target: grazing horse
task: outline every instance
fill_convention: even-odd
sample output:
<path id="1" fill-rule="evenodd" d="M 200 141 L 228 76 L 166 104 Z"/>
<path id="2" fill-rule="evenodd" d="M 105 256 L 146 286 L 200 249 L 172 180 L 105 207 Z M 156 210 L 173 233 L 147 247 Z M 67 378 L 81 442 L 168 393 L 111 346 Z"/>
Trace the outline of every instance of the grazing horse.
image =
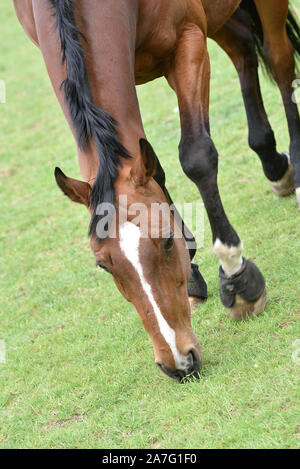
<path id="1" fill-rule="evenodd" d="M 300 188 L 299 119 L 297 108 L 287 97 L 294 74 L 293 50 L 287 34 L 288 1 L 255 0 L 255 4 L 243 2 L 244 10 L 239 9 L 240 0 L 67 0 L 14 0 L 17 15 L 26 32 L 41 50 L 56 94 L 77 142 L 80 168 L 84 181 L 70 179 L 57 167 L 55 173 L 57 184 L 70 199 L 87 207 L 91 217 L 90 229 L 91 245 L 97 264 L 112 274 L 114 281 L 125 298 L 134 304 L 153 343 L 156 364 L 168 375 L 180 381 L 189 374 L 198 375 L 201 359 L 199 342 L 191 327 L 188 293 L 192 297 L 206 297 L 205 285 L 196 265 L 190 263 L 196 253 L 193 245 L 188 252 L 186 241 L 193 237 L 186 229 L 183 236 L 175 236 L 179 226 L 185 228 L 176 218 L 165 183 L 165 174 L 154 151 L 146 138 L 142 123 L 135 86 L 163 76 L 177 94 L 181 121 L 180 161 L 185 174 L 196 184 L 204 201 L 212 231 L 214 250 L 220 260 L 220 292 L 222 301 L 234 318 L 239 319 L 262 312 L 266 303 L 265 281 L 258 268 L 242 256 L 242 242 L 226 216 L 219 193 L 217 182 L 218 154 L 210 135 L 209 114 L 209 93 L 210 67 L 206 37 L 212 37 L 231 57 L 240 75 L 249 124 L 250 144 L 261 159 L 265 173 L 279 194 L 290 192 L 295 170 L 296 189 Z M 274 137 L 263 107 L 257 76 L 255 37 L 265 39 L 263 54 L 283 95 L 291 138 L 291 164 L 286 155 L 277 153 Z M 166 236 L 164 223 L 159 221 L 157 236 L 145 235 L 141 227 L 149 226 L 153 217 L 152 205 L 167 207 L 170 222 Z M 116 235 L 110 236 L 110 225 L 101 210 L 104 204 L 115 207 Z M 136 204 L 145 207 L 139 224 L 129 207 Z"/>

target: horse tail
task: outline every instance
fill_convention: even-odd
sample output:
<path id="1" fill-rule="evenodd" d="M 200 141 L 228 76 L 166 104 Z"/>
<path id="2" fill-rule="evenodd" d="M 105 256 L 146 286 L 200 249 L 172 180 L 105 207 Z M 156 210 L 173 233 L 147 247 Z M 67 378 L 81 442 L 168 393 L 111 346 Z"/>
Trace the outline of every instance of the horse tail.
<path id="1" fill-rule="evenodd" d="M 118 123 L 106 110 L 96 107 L 93 103 L 84 60 L 84 53 L 81 42 L 85 40 L 82 33 L 78 29 L 75 22 L 74 5 L 74 0 L 49 0 L 55 11 L 56 25 L 60 38 L 62 58 L 62 63 L 66 65 L 67 76 L 61 85 L 76 134 L 78 144 L 81 149 L 85 150 L 90 139 L 94 140 L 99 155 L 99 165 L 97 175 L 91 192 L 91 206 L 93 210 L 89 232 L 90 236 L 95 232 L 99 218 L 96 212 L 98 205 L 104 202 L 114 204 L 115 193 L 114 185 L 118 172 L 118 167 L 121 163 L 120 157 L 129 158 L 130 156 L 120 141 L 118 136 L 117 127 Z"/>
<path id="2" fill-rule="evenodd" d="M 270 67 L 263 52 L 264 35 L 261 21 L 257 10 L 255 4 L 253 0 L 241 0 L 240 8 L 246 11 L 250 18 L 250 22 L 253 36 L 257 53 L 261 64 L 264 70 L 270 79 L 274 81 L 271 71 Z M 286 26 L 287 35 L 294 49 L 294 55 L 297 64 L 299 62 L 300 54 L 300 27 L 296 15 L 290 7 L 288 15 Z"/>

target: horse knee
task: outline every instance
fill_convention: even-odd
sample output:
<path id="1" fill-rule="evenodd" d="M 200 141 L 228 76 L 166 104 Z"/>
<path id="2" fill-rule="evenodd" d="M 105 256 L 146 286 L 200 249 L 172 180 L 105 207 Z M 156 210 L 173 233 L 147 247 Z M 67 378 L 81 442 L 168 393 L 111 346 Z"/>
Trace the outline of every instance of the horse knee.
<path id="1" fill-rule="evenodd" d="M 179 147 L 180 160 L 183 170 L 187 177 L 196 183 L 200 183 L 203 178 L 208 178 L 216 176 L 218 164 L 218 154 L 213 142 L 208 136 L 207 138 L 189 139 L 182 140 Z"/>

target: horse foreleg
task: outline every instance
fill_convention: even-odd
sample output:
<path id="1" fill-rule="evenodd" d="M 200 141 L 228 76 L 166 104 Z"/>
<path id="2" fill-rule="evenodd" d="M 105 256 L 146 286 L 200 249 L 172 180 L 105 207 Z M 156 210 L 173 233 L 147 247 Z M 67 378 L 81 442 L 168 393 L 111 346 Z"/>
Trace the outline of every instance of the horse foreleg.
<path id="1" fill-rule="evenodd" d="M 277 1 L 269 0 L 254 0 L 263 26 L 264 36 L 264 54 L 269 65 L 274 78 L 277 83 L 281 93 L 286 114 L 290 138 L 290 151 L 291 161 L 295 170 L 295 187 L 299 206 L 300 208 L 300 122 L 297 104 L 292 101 L 292 84 L 295 77 L 295 64 L 293 47 L 287 35 L 286 24 L 288 13 L 289 4 L 288 0 Z"/>
<path id="2" fill-rule="evenodd" d="M 241 319 L 250 314 L 259 314 L 264 308 L 266 303 L 265 282 L 260 272 L 256 266 L 242 257 L 242 244 L 238 235 L 229 222 L 224 210 L 217 185 L 218 153 L 210 136 L 209 123 L 209 91 L 210 65 L 206 42 L 206 36 L 199 28 L 193 25 L 187 25 L 180 37 L 172 66 L 167 77 L 170 84 L 177 93 L 181 120 L 181 140 L 179 148 L 181 165 L 185 173 L 196 185 L 200 192 L 206 208 L 212 231 L 214 250 L 221 263 L 220 272 L 220 291 L 223 304 L 227 307 L 231 315 L 236 319 Z"/>
<path id="3" fill-rule="evenodd" d="M 247 116 L 249 131 L 249 147 L 256 152 L 261 161 L 265 175 L 269 179 L 272 189 L 282 196 L 289 195 L 294 189 L 294 172 L 286 154 L 281 154 L 277 152 L 275 138 L 265 110 L 261 93 L 258 72 L 258 61 L 252 34 L 247 15 L 239 9 L 230 20 L 212 37 L 218 44 L 228 55 L 232 61 L 238 73 Z"/>

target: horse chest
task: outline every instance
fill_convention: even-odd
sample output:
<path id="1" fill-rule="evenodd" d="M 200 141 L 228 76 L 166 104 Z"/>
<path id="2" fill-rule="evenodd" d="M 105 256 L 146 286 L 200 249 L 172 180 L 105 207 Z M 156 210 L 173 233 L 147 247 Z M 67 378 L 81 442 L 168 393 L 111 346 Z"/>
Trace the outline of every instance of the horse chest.
<path id="1" fill-rule="evenodd" d="M 169 62 L 166 57 L 160 57 L 156 56 L 150 52 L 137 52 L 135 59 L 135 76 L 136 84 L 143 84 L 154 79 L 164 75 L 166 71 Z"/>
<path id="2" fill-rule="evenodd" d="M 177 34 L 175 28 L 160 28 L 159 31 L 154 32 L 149 39 L 136 50 L 135 59 L 135 76 L 137 84 L 142 84 L 164 75 L 167 71 L 172 54 L 176 46 Z"/>

